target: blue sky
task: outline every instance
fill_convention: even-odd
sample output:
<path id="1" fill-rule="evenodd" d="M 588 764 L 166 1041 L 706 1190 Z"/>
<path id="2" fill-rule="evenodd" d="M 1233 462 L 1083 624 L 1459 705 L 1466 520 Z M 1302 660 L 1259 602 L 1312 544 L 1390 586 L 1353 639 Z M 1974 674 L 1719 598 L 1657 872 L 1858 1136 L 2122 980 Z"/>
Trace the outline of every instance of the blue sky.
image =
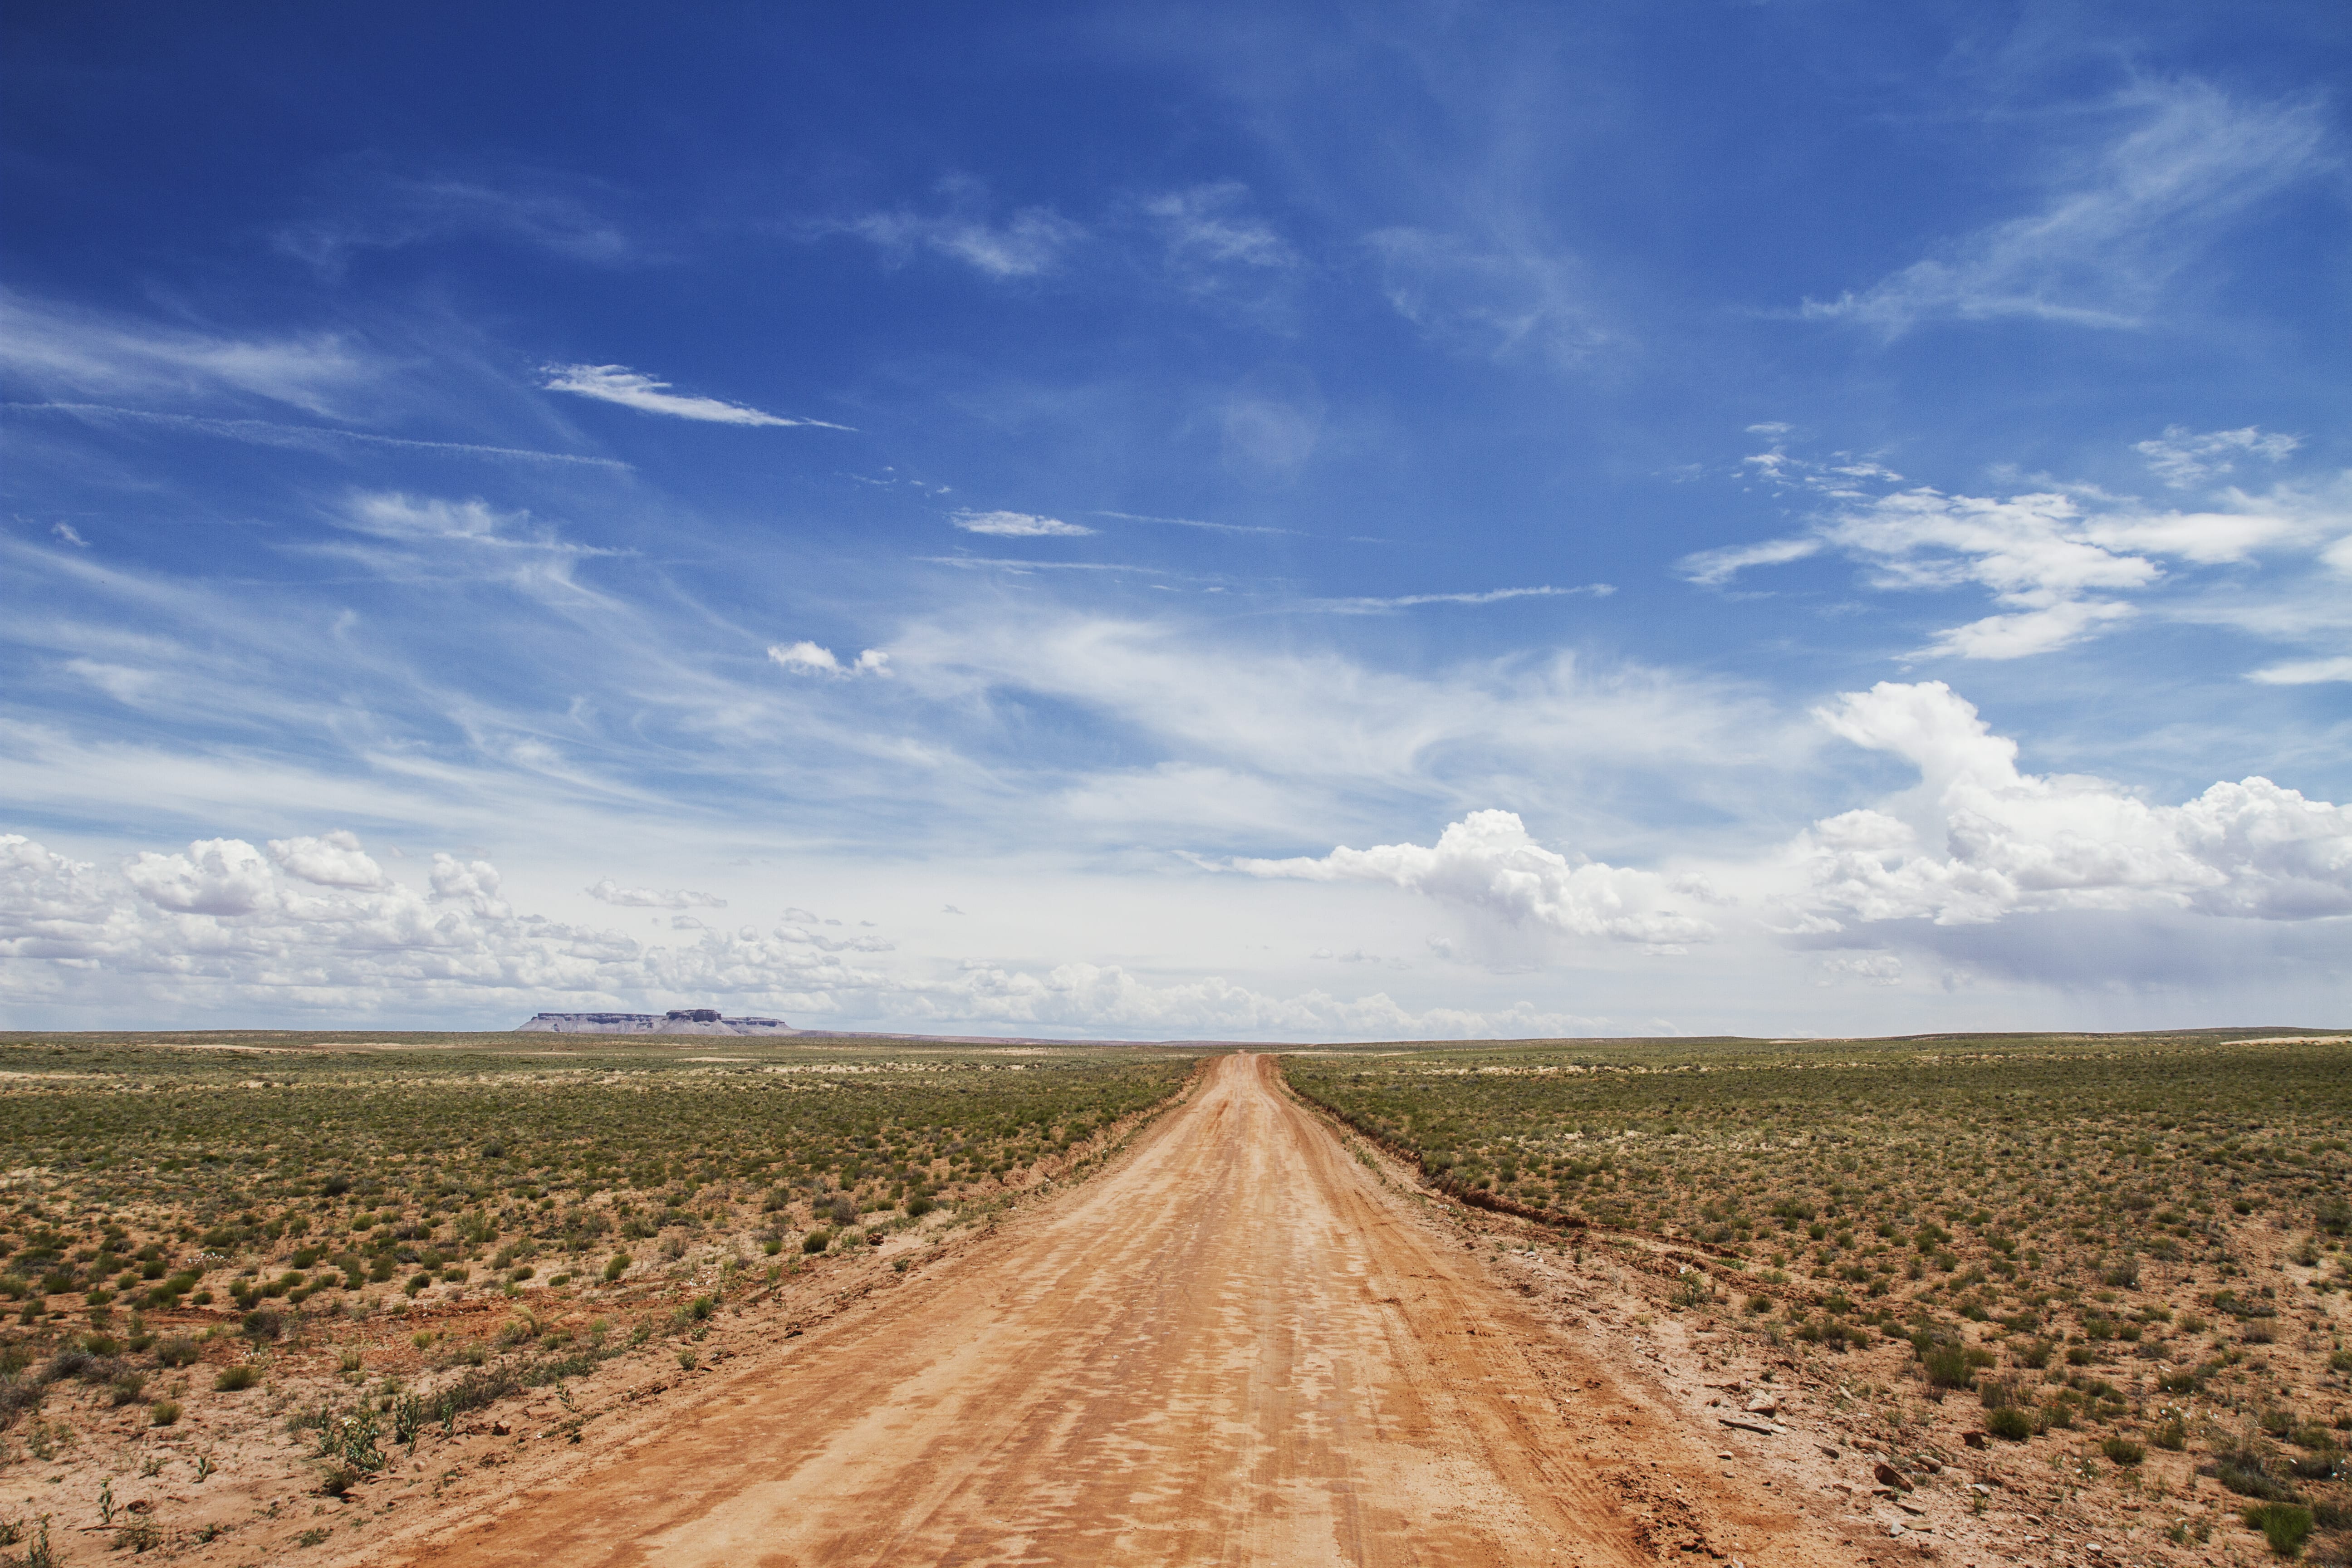
<path id="1" fill-rule="evenodd" d="M 712 1005 L 835 1027 L 1241 1039 L 2341 1022 L 2351 962 L 2352 445 L 2347 437 L 2348 29 L 2317 3 L 2228 7 L 1760 5 L 711 8 L 682 14 L 513 7 L 182 17 L 108 5 L 21 14 L 7 26 L 1 345 L 7 611 L 0 628 L 0 1020 L 13 1026 L 367 1023 L 498 1026 L 544 1007 Z"/>

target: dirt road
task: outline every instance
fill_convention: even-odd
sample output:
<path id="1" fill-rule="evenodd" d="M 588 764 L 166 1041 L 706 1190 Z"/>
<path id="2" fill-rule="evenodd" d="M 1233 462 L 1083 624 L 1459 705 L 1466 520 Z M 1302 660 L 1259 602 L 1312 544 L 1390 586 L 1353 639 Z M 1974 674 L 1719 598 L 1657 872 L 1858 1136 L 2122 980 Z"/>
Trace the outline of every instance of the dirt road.
<path id="1" fill-rule="evenodd" d="M 1282 1089 L 1272 1058 L 1237 1055 L 1216 1061 L 1204 1083 L 1108 1172 L 969 1252 L 737 1373 L 708 1373 L 694 1407 L 566 1478 L 401 1555 L 439 1565 L 1066 1563 L 1644 1563 L 1690 1552 L 1790 1566 L 1819 1560 L 1776 1500 L 1748 1490 L 1635 1390 L 1619 1387 L 1490 1280 L 1479 1261 L 1383 1184 Z"/>

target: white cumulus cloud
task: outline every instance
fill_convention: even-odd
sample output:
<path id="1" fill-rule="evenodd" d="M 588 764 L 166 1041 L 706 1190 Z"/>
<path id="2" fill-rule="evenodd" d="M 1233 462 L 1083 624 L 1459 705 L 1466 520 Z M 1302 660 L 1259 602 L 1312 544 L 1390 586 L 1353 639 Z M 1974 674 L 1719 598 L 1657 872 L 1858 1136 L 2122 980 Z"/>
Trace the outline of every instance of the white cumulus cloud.
<path id="1" fill-rule="evenodd" d="M 1573 936 L 1610 938 L 1654 945 L 1704 941 L 1713 933 L 1713 925 L 1673 907 L 1690 894 L 1656 873 L 1589 861 L 1574 861 L 1533 841 L 1517 813 L 1482 809 L 1446 827 L 1433 847 L 1393 843 L 1362 850 L 1341 847 L 1321 858 L 1239 858 L 1233 865 L 1252 876 L 1321 881 L 1354 880 L 1385 883 L 1523 926 L 1537 926 Z"/>
<path id="2" fill-rule="evenodd" d="M 352 834 L 333 834 L 274 841 L 269 856 L 236 838 L 199 839 L 181 854 L 140 853 L 111 876 L 90 863 L 73 861 L 21 835 L 0 835 L 0 992 L 26 1000 L 72 994 L 118 1010 L 134 995 L 173 1008 L 295 1006 L 392 1008 L 413 1015 L 451 1005 L 525 1010 L 554 1005 L 642 1005 L 645 996 L 742 996 L 772 1008 L 830 1009 L 830 987 L 888 988 L 887 977 L 847 968 L 841 958 L 811 943 L 753 931 L 706 931 L 689 946 L 647 946 L 621 932 L 516 914 L 500 893 L 500 875 L 489 862 L 436 854 L 423 894 L 392 879 L 357 886 L 366 855 Z"/>
<path id="3" fill-rule="evenodd" d="M 2310 799 L 2262 777 L 2216 784 L 2180 806 L 2153 805 L 2102 779 L 2021 773 L 2014 742 L 1992 733 L 1975 708 L 1941 683 L 1882 683 L 1864 693 L 1849 693 L 1818 715 L 1834 732 L 1861 746 L 1898 755 L 1920 767 L 1923 783 L 1906 800 L 1845 813 L 1815 824 L 1801 843 L 1811 900 L 1822 911 L 1869 921 L 1926 918 L 1940 924 L 1982 923 L 2023 911 L 2065 909 L 2180 908 L 2223 917 L 2294 920 L 2352 914 L 2352 809 Z"/>
<path id="4" fill-rule="evenodd" d="M 269 858 L 289 874 L 314 885 L 351 889 L 377 889 L 387 885 L 388 879 L 377 862 L 365 852 L 357 836 L 344 829 L 320 836 L 268 841 Z"/>
<path id="5" fill-rule="evenodd" d="M 1050 517 L 1009 510 L 963 510 L 953 513 L 950 520 L 959 530 L 978 534 L 1003 537 L 1083 536 L 1096 532 L 1093 529 Z"/>
<path id="6" fill-rule="evenodd" d="M 131 888 L 160 909 L 181 913 L 236 916 L 251 913 L 274 902 L 277 886 L 268 863 L 252 845 L 238 839 L 218 838 L 193 842 L 185 855 L 141 852 L 123 869 Z"/>
<path id="7" fill-rule="evenodd" d="M 425 894 L 390 879 L 373 888 L 315 883 L 273 869 L 272 858 L 236 838 L 203 839 L 181 855 L 136 857 L 117 874 L 63 857 L 21 834 L 0 834 L 0 988 L 16 1005 L 60 1004 L 119 1010 L 134 1000 L 183 1014 L 281 1009 L 413 1018 L 449 1008 L 514 1021 L 541 1008 L 674 1006 L 679 999 L 719 1000 L 787 1016 L 877 1019 L 897 1028 L 982 1027 L 1166 1037 L 1310 1039 L 1592 1034 L 1610 1021 L 1517 1004 L 1494 1008 L 1408 1007 L 1381 994 L 1345 999 L 1317 990 L 1280 996 L 1213 976 L 1162 983 L 1118 966 L 1070 962 L 1038 972 L 979 960 L 910 973 L 857 966 L 893 945 L 876 934 L 828 936 L 803 924 L 711 931 L 688 915 L 670 918 L 677 945 L 646 944 L 621 931 L 515 914 L 499 896 L 495 867 L 436 855 Z M 352 878 L 357 862 L 312 859 L 320 845 L 341 857 L 365 854 L 346 833 L 281 841 L 284 860 Z"/>
<path id="8" fill-rule="evenodd" d="M 891 675 L 888 653 L 875 649 L 864 649 L 854 661 L 845 664 L 829 649 L 808 639 L 787 645 L 772 645 L 766 654 L 773 663 L 795 673 L 843 677 L 865 675 L 887 679 Z"/>

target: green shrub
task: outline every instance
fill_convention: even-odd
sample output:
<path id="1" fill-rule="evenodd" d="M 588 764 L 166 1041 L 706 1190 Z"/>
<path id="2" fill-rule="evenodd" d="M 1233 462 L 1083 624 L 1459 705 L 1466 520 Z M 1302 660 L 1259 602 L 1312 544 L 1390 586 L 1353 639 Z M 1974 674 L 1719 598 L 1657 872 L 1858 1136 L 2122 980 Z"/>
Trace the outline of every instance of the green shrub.
<path id="1" fill-rule="evenodd" d="M 833 1242 L 833 1232 L 821 1226 L 807 1233 L 802 1243 L 802 1250 L 808 1254 L 817 1254 L 825 1251 Z"/>
<path id="2" fill-rule="evenodd" d="M 154 1403 L 150 1408 L 151 1425 L 159 1427 L 173 1426 L 178 1421 L 182 1413 L 182 1406 L 176 1402 L 167 1398 Z"/>
<path id="3" fill-rule="evenodd" d="M 2308 1507 L 2280 1501 L 2272 1501 L 2249 1507 L 2242 1516 L 2246 1523 L 2263 1532 L 2272 1551 L 2280 1557 L 2291 1558 L 2297 1555 L 2311 1534 L 2314 1521 L 2312 1511 Z"/>
<path id="4" fill-rule="evenodd" d="M 259 1375 L 258 1369 L 250 1363 L 239 1363 L 224 1368 L 215 1376 L 213 1387 L 218 1392 L 236 1392 L 251 1388 L 257 1383 Z"/>
<path id="5" fill-rule="evenodd" d="M 1991 1411 L 1986 1420 L 1986 1428 L 1994 1436 L 2006 1441 L 2023 1442 L 2032 1436 L 2032 1421 L 2025 1413 L 2011 1405 Z"/>
<path id="6" fill-rule="evenodd" d="M 2289 1502 L 2298 1500 L 2292 1489 L 2272 1475 L 2265 1457 L 2254 1448 L 2243 1447 L 2217 1452 L 2211 1471 L 2226 1489 L 2240 1495 L 2273 1501 Z"/>
<path id="7" fill-rule="evenodd" d="M 1918 1351 L 1919 1359 L 1933 1386 L 1952 1389 L 1966 1389 L 1974 1386 L 1975 1372 L 1965 1348 L 1958 1344 L 1932 1343 Z"/>
<path id="8" fill-rule="evenodd" d="M 2143 1444 L 2116 1436 L 2111 1436 L 2103 1440 L 2102 1450 L 2108 1459 L 2119 1466 L 2128 1467 L 2139 1465 L 2146 1458 L 2146 1448 Z"/>
<path id="9" fill-rule="evenodd" d="M 1803 1342 L 1821 1344 L 1842 1354 L 1851 1346 L 1866 1346 L 1872 1342 L 1868 1331 L 1857 1325 L 1843 1323 L 1822 1312 L 1795 1330 L 1796 1338 Z"/>
<path id="10" fill-rule="evenodd" d="M 2156 1447 L 2169 1451 L 2178 1452 L 2185 1449 L 2187 1443 L 2187 1433 L 2184 1423 L 2177 1418 L 2162 1423 L 2150 1432 L 2150 1440 Z"/>
<path id="11" fill-rule="evenodd" d="M 617 1252 L 609 1258 L 603 1270 L 603 1277 L 607 1283 L 619 1280 L 632 1265 L 633 1258 L 626 1252 Z"/>

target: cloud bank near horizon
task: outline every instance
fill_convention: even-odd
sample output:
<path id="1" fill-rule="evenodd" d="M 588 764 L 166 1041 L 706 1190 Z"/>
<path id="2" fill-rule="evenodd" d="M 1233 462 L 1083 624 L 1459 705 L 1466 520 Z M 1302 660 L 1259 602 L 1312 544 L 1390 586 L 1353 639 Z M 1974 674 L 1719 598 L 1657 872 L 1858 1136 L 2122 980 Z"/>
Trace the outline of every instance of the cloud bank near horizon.
<path id="1" fill-rule="evenodd" d="M 900 944 L 878 935 L 830 936 L 806 910 L 719 931 L 682 918 L 672 928 L 701 934 L 673 944 L 514 910 L 493 864 L 436 852 L 416 888 L 388 873 L 351 831 L 250 842 L 205 838 L 174 854 L 143 850 L 110 869 L 68 858 L 20 834 L 0 835 L 0 971 L 13 994 L 65 1002 L 104 981 L 218 1008 L 248 1002 L 373 1017 L 407 1006 L 611 1007 L 697 998 L 893 1027 L 1016 1026 L 1082 1032 L 1374 1037 L 1625 1032 L 1622 1021 L 1517 1004 L 1503 1010 L 1403 1007 L 1382 991 L 1343 999 L 1321 989 L 1275 996 L 1217 975 L 1158 983 L 1123 965 L 1072 963 L 1026 968 L 942 950 L 877 963 Z M 2021 773 L 2015 746 L 1941 681 L 1847 692 L 1814 715 L 1836 737 L 1908 763 L 1917 782 L 1875 803 L 1816 821 L 1792 841 L 1655 867 L 1614 866 L 1537 843 L 1513 811 L 1473 810 L 1425 847 L 1403 842 L 1289 858 L 1236 858 L 1228 864 L 1252 879 L 1391 889 L 1465 916 L 1460 936 L 1430 942 L 1452 963 L 1518 963 L 1530 935 L 1555 963 L 1579 949 L 1629 944 L 1670 964 L 1713 942 L 1795 952 L 1839 937 L 1828 971 L 1872 984 L 1892 983 L 1919 927 L 1983 926 L 2030 914 L 2161 912 L 2213 921 L 2352 924 L 2352 811 L 2255 777 L 2215 784 L 2180 806 L 2152 805 L 2101 779 Z M 625 888 L 605 877 L 587 895 L 618 910 L 727 909 L 730 900 L 707 892 Z"/>

